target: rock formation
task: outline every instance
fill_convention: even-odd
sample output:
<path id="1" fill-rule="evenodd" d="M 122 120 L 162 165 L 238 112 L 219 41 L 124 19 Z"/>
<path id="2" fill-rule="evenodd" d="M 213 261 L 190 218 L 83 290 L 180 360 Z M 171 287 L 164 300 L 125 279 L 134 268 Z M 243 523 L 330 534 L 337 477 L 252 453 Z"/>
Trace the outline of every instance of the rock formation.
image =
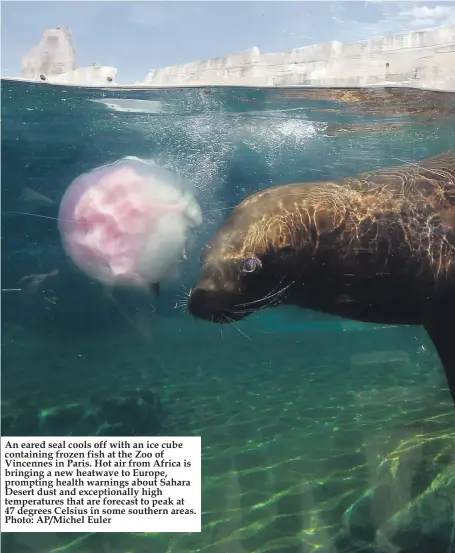
<path id="1" fill-rule="evenodd" d="M 343 44 L 337 41 L 294 49 L 286 52 L 264 54 L 256 47 L 237 53 L 207 60 L 151 70 L 140 85 L 159 86 L 215 86 L 219 85 L 256 86 L 289 86 L 358 87 L 375 85 L 390 86 L 405 86 L 455 91 L 455 77 L 453 71 L 455 64 L 455 25 L 440 27 Z M 46 30 L 40 43 L 32 49 L 24 59 L 21 77 L 28 80 L 39 80 L 57 84 L 68 84 L 84 86 L 114 86 L 117 68 L 96 65 L 76 69 L 76 58 L 70 30 L 65 26 Z"/>
<path id="2" fill-rule="evenodd" d="M 38 45 L 33 47 L 23 59 L 21 77 L 30 80 L 39 80 L 41 75 L 45 76 L 50 75 L 57 75 L 68 72 L 76 68 L 76 54 L 70 30 L 66 27 L 57 27 L 50 29 L 46 29 L 43 34 L 42 38 Z"/>
<path id="3" fill-rule="evenodd" d="M 352 87 L 374 85 L 402 85 L 455 90 L 455 79 L 453 71 L 455 64 L 455 24 L 385 37 L 378 37 L 358 42 L 343 44 L 337 41 L 304 47 L 285 52 L 261 54 L 258 48 L 252 48 L 243 52 L 179 66 L 166 67 L 150 71 L 143 84 L 160 86 L 201 85 L 282 86 L 290 85 L 301 86 Z"/>
<path id="4" fill-rule="evenodd" d="M 108 86 L 115 83 L 117 69 L 113 67 L 102 66 L 96 63 L 89 67 L 76 67 L 76 53 L 70 29 L 62 26 L 45 30 L 39 44 L 31 49 L 29 53 L 23 58 L 21 77 L 23 79 L 46 82 L 54 84 L 67 84 L 79 86 Z"/>

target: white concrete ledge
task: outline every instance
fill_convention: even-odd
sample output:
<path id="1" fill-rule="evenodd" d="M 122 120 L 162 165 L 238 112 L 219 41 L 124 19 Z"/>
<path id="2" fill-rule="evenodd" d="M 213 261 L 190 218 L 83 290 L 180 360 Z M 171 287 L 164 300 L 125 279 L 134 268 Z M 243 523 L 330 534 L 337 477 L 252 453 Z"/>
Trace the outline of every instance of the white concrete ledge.
<path id="1" fill-rule="evenodd" d="M 90 67 L 82 67 L 62 74 L 45 76 L 45 79 L 39 79 L 52 84 L 62 84 L 80 86 L 110 86 L 115 83 L 115 79 L 117 74 L 117 69 L 113 67 L 95 65 Z"/>
<path id="2" fill-rule="evenodd" d="M 295 49 L 288 52 L 261 54 L 257 47 L 224 57 L 153 70 L 147 74 L 143 84 L 157 86 L 172 86 L 193 85 L 210 86 L 217 85 L 286 86 L 291 85 L 298 86 L 353 87 L 379 84 L 393 86 L 399 84 L 422 88 L 437 88 L 445 90 L 455 90 L 455 25 L 451 25 L 385 37 L 378 37 L 359 42 L 348 43 L 332 42 Z"/>

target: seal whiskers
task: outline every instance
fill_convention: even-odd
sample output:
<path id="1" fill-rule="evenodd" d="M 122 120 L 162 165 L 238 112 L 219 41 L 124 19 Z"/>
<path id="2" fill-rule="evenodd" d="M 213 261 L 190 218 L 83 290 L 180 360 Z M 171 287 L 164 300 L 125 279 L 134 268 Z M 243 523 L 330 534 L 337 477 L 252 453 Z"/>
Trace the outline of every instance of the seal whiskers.
<path id="1" fill-rule="evenodd" d="M 285 292 L 295 283 L 291 281 L 291 283 L 283 287 L 279 290 L 275 292 L 276 288 L 269 294 L 263 298 L 250 302 L 244 304 L 240 304 L 233 307 L 242 307 L 242 305 L 246 307 L 246 309 L 236 309 L 234 312 L 235 315 L 239 315 L 252 313 L 260 311 L 265 309 L 269 307 L 273 307 L 277 305 L 282 301 L 282 297 Z M 265 301 L 266 303 L 262 305 L 255 305 L 261 302 L 261 304 Z"/>
<path id="2" fill-rule="evenodd" d="M 288 286 L 276 292 L 275 291 L 277 287 L 276 287 L 268 294 L 262 298 L 252 301 L 241 304 L 238 304 L 234 306 L 236 307 L 244 307 L 265 301 L 270 298 L 272 298 L 277 295 L 283 293 L 283 291 L 289 287 L 289 284 Z M 282 279 L 279 285 L 281 285 L 284 279 Z"/>
<path id="3" fill-rule="evenodd" d="M 252 341 L 252 339 L 235 324 L 234 320 L 226 315 L 224 315 L 225 318 L 227 322 L 232 323 L 233 325 L 240 334 L 244 336 L 247 340 Z"/>

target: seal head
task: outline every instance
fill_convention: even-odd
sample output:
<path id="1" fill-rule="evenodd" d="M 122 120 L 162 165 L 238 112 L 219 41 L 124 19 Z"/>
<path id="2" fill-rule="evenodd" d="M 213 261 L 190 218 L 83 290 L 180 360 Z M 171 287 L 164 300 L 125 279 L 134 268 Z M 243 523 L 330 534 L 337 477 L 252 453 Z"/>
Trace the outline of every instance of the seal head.
<path id="1" fill-rule="evenodd" d="M 252 203 L 248 199 L 242 204 L 227 218 L 221 230 L 201 252 L 201 270 L 198 282 L 191 292 L 188 304 L 190 313 L 200 318 L 219 323 L 225 323 L 239 320 L 256 311 L 278 304 L 289 286 L 290 277 L 293 272 L 291 259 L 289 255 L 294 250 L 284 243 L 284 236 L 279 251 L 261 247 L 262 241 L 251 240 L 251 232 L 255 225 L 255 221 L 262 219 L 261 207 L 266 207 L 257 195 Z"/>

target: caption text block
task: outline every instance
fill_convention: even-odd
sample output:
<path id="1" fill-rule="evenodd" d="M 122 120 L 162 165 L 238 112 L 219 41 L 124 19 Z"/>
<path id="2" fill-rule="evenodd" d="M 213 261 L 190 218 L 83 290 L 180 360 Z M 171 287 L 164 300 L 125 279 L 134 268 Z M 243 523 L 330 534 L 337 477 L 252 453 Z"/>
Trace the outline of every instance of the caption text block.
<path id="1" fill-rule="evenodd" d="M 25 437 L 17 438 L 1 437 L 1 532 L 201 532 L 201 437 L 123 437 L 114 439 L 93 437 Z"/>

